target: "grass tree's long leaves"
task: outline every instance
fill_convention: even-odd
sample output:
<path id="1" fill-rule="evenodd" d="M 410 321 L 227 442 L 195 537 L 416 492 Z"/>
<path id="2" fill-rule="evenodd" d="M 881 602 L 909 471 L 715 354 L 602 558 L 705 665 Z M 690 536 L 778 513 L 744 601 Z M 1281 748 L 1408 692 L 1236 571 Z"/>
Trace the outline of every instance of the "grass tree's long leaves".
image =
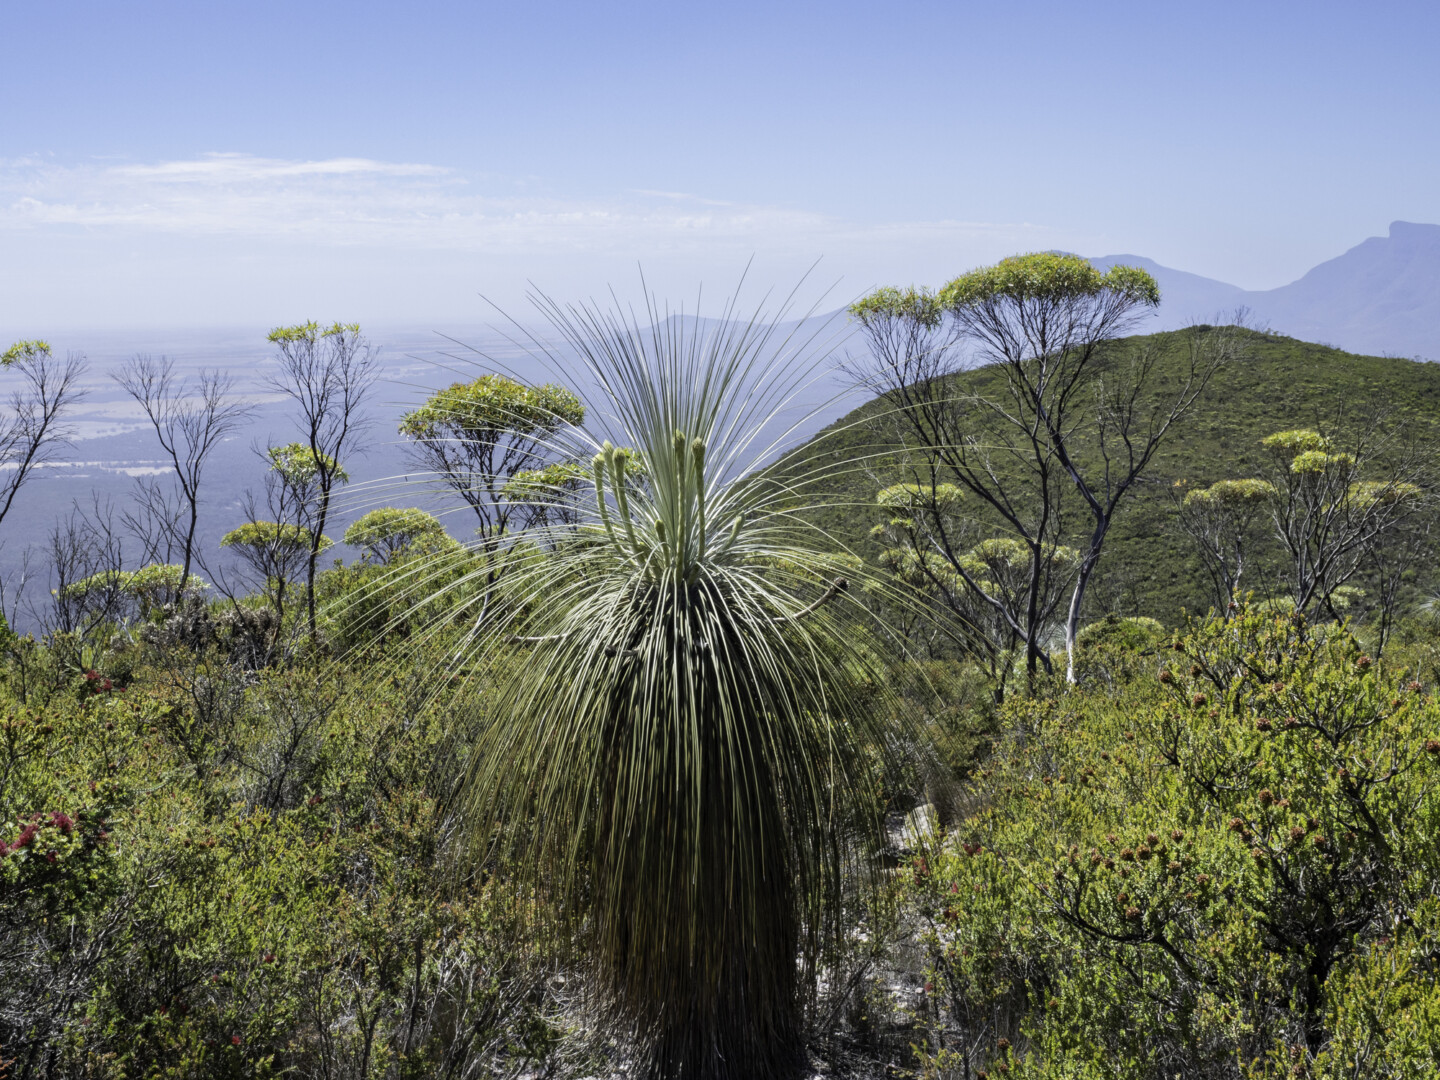
<path id="1" fill-rule="evenodd" d="M 571 504 L 564 520 L 527 534 L 492 581 L 466 646 L 495 677 L 503 719 L 486 732 L 474 754 L 466 793 L 477 851 L 502 839 L 575 918 L 607 1017 L 632 1039 L 640 1072 L 654 1077 L 758 1077 L 790 1075 L 803 1063 L 802 1004 L 809 972 L 848 869 L 863 866 L 879 835 L 879 772 L 886 758 L 891 711 L 876 704 L 884 682 L 844 578 L 856 565 L 794 514 L 796 495 L 752 467 L 773 453 L 775 419 L 811 374 L 795 357 L 805 349 L 756 316 L 703 323 L 648 307 L 646 321 L 593 307 L 564 308 L 543 298 L 538 304 L 599 389 L 588 411 L 609 437 L 588 449 L 591 484 L 555 494 Z M 560 433 L 572 460 L 582 432 Z"/>

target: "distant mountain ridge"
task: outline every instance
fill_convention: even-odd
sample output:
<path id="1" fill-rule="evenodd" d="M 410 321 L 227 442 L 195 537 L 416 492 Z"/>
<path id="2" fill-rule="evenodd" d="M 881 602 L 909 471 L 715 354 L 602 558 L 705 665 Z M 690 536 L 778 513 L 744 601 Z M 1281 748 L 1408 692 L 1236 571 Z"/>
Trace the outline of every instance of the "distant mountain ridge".
<path id="1" fill-rule="evenodd" d="M 1354 353 L 1440 360 L 1440 225 L 1393 221 L 1387 237 L 1371 237 L 1341 255 L 1316 266 L 1295 282 L 1270 290 L 1253 291 L 1163 266 L 1142 256 L 1112 255 L 1089 260 L 1102 269 L 1119 263 L 1138 266 L 1153 274 L 1161 287 L 1162 304 L 1157 323 L 1143 329 L 1173 329 L 1233 312 L 1238 307 L 1250 307 L 1255 321 L 1293 338 L 1323 342 Z"/>

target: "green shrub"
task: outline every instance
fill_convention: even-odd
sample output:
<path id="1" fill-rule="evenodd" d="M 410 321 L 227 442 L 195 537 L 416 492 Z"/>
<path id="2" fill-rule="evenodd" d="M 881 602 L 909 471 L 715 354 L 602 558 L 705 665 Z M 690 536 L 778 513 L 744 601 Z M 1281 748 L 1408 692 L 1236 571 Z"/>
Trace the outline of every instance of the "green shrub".
<path id="1" fill-rule="evenodd" d="M 243 673 L 225 663 L 221 652 L 156 649 L 128 687 L 91 685 L 84 696 L 57 695 L 29 708 L 0 689 L 0 1062 L 21 1062 L 21 1075 L 209 1077 L 303 1075 L 412 1077 L 487 1074 L 551 1054 L 560 1032 L 547 986 L 554 940 L 543 908 L 493 861 L 475 876 L 455 873 L 453 792 L 480 716 L 472 686 L 433 677 L 432 657 L 422 652 L 410 668 L 361 663 Z"/>
<path id="2" fill-rule="evenodd" d="M 1153 649 L 1166 637 L 1165 628 L 1159 621 L 1148 617 L 1124 617 L 1108 614 L 1103 618 L 1084 627 L 1077 636 L 1076 643 L 1079 649 L 1093 649 L 1106 646 L 1137 651 Z"/>
<path id="3" fill-rule="evenodd" d="M 973 813 L 916 860 L 905 877 L 930 960 L 929 989 L 917 1014 L 931 1029 L 920 1063 L 935 1076 L 958 1063 L 955 1046 L 979 1047 L 988 1067 L 1030 1076 L 1107 1076 L 1432 1075 L 1440 1060 L 1423 1033 L 1440 997 L 1430 942 L 1440 890 L 1440 703 L 1405 677 L 1382 670 L 1343 629 L 1318 640 L 1302 620 L 1242 610 L 1232 621 L 1194 624 L 1170 651 L 1156 681 L 1009 703 L 1003 713 L 1009 734 L 971 784 Z"/>

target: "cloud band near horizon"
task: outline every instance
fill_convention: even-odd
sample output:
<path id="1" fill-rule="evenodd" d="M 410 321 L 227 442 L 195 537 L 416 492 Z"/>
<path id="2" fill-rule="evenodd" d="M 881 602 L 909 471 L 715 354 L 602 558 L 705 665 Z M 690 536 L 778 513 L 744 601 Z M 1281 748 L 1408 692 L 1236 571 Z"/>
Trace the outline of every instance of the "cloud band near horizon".
<path id="1" fill-rule="evenodd" d="M 638 190 L 606 196 L 569 199 L 525 192 L 523 183 L 499 181 L 490 186 L 511 188 L 505 195 L 482 192 L 482 183 L 443 166 L 349 158 L 308 161 L 279 160 L 238 153 L 210 153 L 194 159 L 143 164 L 58 164 L 37 157 L 0 161 L 0 231 L 55 228 L 118 229 L 175 234 L 246 236 L 335 245 L 364 245 L 518 253 L 535 247 L 595 251 L 670 250 L 715 242 L 777 252 L 822 254 L 826 248 L 859 244 L 954 243 L 1030 247 L 1047 244 L 1054 231 L 1028 223 L 986 223 L 957 220 L 864 223 L 840 220 L 802 209 L 743 204 L 687 193 Z"/>

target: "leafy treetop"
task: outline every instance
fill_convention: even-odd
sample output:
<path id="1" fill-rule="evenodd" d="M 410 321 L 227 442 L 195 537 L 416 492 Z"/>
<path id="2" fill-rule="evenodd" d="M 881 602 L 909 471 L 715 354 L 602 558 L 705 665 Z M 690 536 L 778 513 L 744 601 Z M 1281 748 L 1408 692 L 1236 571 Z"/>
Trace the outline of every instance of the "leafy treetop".
<path id="1" fill-rule="evenodd" d="M 297 442 L 268 448 L 267 455 L 272 467 L 288 483 L 295 487 L 302 487 L 314 481 L 320 472 L 322 462 L 331 476 L 341 483 L 348 482 L 348 474 L 329 455 L 317 454 L 310 447 Z"/>
<path id="2" fill-rule="evenodd" d="M 586 415 L 583 405 L 574 393 L 560 385 L 527 386 L 501 374 L 486 374 L 468 383 L 457 383 L 436 393 L 419 408 L 404 415 L 399 429 L 402 434 L 424 440 L 453 438 L 492 444 L 509 435 L 532 439 L 553 432 L 565 425 L 579 425 Z"/>
<path id="3" fill-rule="evenodd" d="M 456 543 L 446 534 L 443 524 L 432 515 L 417 508 L 397 508 L 385 507 L 368 512 L 350 525 L 342 537 L 345 544 L 361 549 L 363 561 L 387 562 L 397 554 L 404 552 L 436 552 Z"/>
<path id="4" fill-rule="evenodd" d="M 280 551 L 307 552 L 311 549 L 312 535 L 308 529 L 293 523 L 278 523 L 267 521 L 256 521 L 246 523 L 224 535 L 219 543 L 224 547 L 247 547 Z M 328 537 L 321 537 L 319 548 L 323 550 L 332 544 Z"/>
<path id="5" fill-rule="evenodd" d="M 1055 253 L 1034 253 L 1007 258 L 992 266 L 973 270 L 956 278 L 941 289 L 937 300 L 945 308 L 962 308 L 1004 297 L 1016 301 L 1060 302 L 1080 297 L 1093 297 L 1107 292 L 1150 307 L 1158 306 L 1160 299 L 1159 287 L 1151 275 L 1140 268 L 1118 265 L 1103 273 L 1085 259 L 1075 255 Z"/>
<path id="6" fill-rule="evenodd" d="M 358 324 L 342 324 L 337 322 L 325 328 L 312 320 L 303 324 L 275 328 L 266 336 L 269 342 L 278 344 L 300 342 L 313 344 L 322 338 L 359 334 L 360 328 Z"/>
<path id="7" fill-rule="evenodd" d="M 1230 508 L 1262 504 L 1278 495 L 1273 484 L 1261 479 L 1220 480 L 1207 488 L 1191 490 L 1185 494 L 1183 504 L 1187 507 L 1203 507 Z"/>
<path id="8" fill-rule="evenodd" d="M 582 465 L 572 462 L 551 463 L 539 469 L 522 470 L 514 474 L 503 486 L 502 493 L 508 499 L 519 502 L 550 498 L 576 491 L 590 480 L 591 472 Z"/>
<path id="9" fill-rule="evenodd" d="M 21 360 L 33 360 L 42 356 L 48 356 L 51 352 L 51 347 L 48 342 L 39 339 L 19 341 L 12 345 L 0 355 L 0 367 L 8 367 Z"/>
<path id="10" fill-rule="evenodd" d="M 1276 455 L 1294 457 L 1311 452 L 1328 452 L 1331 448 L 1331 441 L 1316 431 L 1308 429 L 1294 429 L 1275 433 L 1262 440 L 1262 446 Z"/>
<path id="11" fill-rule="evenodd" d="M 886 320 L 899 319 L 912 320 L 924 329 L 933 330 L 940 324 L 943 314 L 942 306 L 934 292 L 925 287 L 901 289 L 883 286 L 850 306 L 849 313 L 866 326 Z"/>

